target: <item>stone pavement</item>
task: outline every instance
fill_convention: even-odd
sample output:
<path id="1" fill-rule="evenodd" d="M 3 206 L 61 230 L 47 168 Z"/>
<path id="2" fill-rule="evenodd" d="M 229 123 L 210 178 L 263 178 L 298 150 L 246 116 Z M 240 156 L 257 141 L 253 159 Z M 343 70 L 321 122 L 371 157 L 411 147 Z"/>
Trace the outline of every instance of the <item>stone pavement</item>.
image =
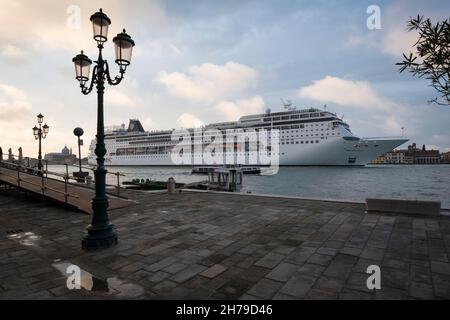
<path id="1" fill-rule="evenodd" d="M 81 241 L 91 217 L 79 212 L 68 210 L 15 191 L 0 190 L 0 299 L 264 299 L 450 299 L 450 217 L 426 218 L 364 213 L 364 205 L 356 204 L 242 195 L 186 192 L 171 195 L 140 192 L 127 192 L 130 197 L 140 202 L 137 206 L 111 211 L 111 220 L 116 226 L 119 237 L 119 246 L 99 252 L 88 253 L 81 251 Z M 67 276 L 64 272 L 70 263 L 82 268 L 82 287 L 89 289 L 69 290 L 66 285 Z M 381 267 L 381 290 L 369 290 L 365 284 L 369 275 L 365 272 L 370 264 Z"/>

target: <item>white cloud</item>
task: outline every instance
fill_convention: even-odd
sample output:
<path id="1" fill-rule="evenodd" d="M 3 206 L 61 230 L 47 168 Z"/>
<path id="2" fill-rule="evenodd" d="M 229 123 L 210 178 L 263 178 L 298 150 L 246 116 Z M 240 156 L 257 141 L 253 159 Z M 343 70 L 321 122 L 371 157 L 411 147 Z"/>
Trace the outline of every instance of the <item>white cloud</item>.
<path id="1" fill-rule="evenodd" d="M 448 16 L 444 9 L 440 11 L 432 9 L 432 6 L 425 7 L 420 5 L 421 2 L 400 0 L 398 1 L 393 1 L 388 5 L 384 6 L 382 13 L 382 30 L 372 31 L 374 30 L 368 30 L 362 33 L 355 30 L 347 39 L 345 43 L 345 47 L 364 47 L 377 50 L 382 53 L 388 55 L 401 59 L 403 53 L 415 52 L 413 46 L 419 38 L 417 31 L 407 31 L 407 22 L 411 16 L 415 17 L 418 13 L 423 14 L 426 18 L 430 18 L 433 22 L 446 19 Z"/>
<path id="2" fill-rule="evenodd" d="M 379 96 L 372 88 L 369 82 L 363 81 L 352 81 L 330 76 L 326 76 L 325 78 L 315 81 L 311 85 L 304 87 L 299 90 L 299 97 L 307 98 L 324 103 L 333 103 L 347 107 L 353 107 L 361 109 L 373 109 L 386 110 L 396 105 L 395 103 Z"/>
<path id="3" fill-rule="evenodd" d="M 184 55 L 184 51 L 174 44 L 168 41 L 164 40 L 155 40 L 157 41 L 151 40 L 153 41 L 148 41 L 140 44 L 134 48 L 133 52 L 133 56 L 138 57 L 143 57 L 147 59 L 154 58 L 180 57 Z"/>
<path id="4" fill-rule="evenodd" d="M 400 136 L 402 132 L 402 128 L 403 126 L 398 119 L 394 116 L 389 116 L 389 117 L 380 122 L 382 131 L 385 134 L 397 136 Z"/>
<path id="5" fill-rule="evenodd" d="M 403 53 L 407 53 L 416 51 L 413 47 L 418 38 L 418 34 L 415 32 L 407 32 L 403 26 L 394 26 L 387 31 L 383 31 L 383 34 L 367 33 L 363 35 L 350 35 L 345 42 L 344 46 L 348 48 L 356 48 L 363 47 L 379 51 L 384 54 L 401 58 Z"/>
<path id="6" fill-rule="evenodd" d="M 363 117 L 355 115 L 345 116 L 343 120 L 351 126 L 352 132 L 358 136 L 365 137 L 401 137 L 403 132 L 407 139 L 413 136 L 416 131 L 415 124 L 410 122 L 409 120 L 405 120 L 401 115 L 393 114 L 387 115 L 387 114 L 380 115 L 371 115 L 367 117 Z M 404 132 L 401 131 L 404 126 Z"/>
<path id="7" fill-rule="evenodd" d="M 136 108 L 143 105 L 143 101 L 144 101 L 141 97 L 142 92 L 140 89 L 140 84 L 138 80 L 133 77 L 127 76 L 121 83 L 118 87 L 109 87 L 105 92 L 105 100 L 107 104 L 119 107 L 128 108 Z"/>
<path id="8" fill-rule="evenodd" d="M 2 146 L 4 154 L 11 145 L 13 148 L 13 153 L 17 154 L 16 148 L 23 146 L 25 152 L 34 147 L 35 142 L 31 130 L 33 124 L 34 126 L 32 115 L 32 105 L 25 92 L 16 87 L 4 84 L 0 84 L 0 127 L 2 130 Z"/>
<path id="9" fill-rule="evenodd" d="M 352 34 L 348 37 L 344 43 L 344 47 L 348 48 L 352 48 L 365 47 L 375 48 L 379 47 L 379 42 L 377 38 L 375 38 L 376 33 L 375 35 L 372 31 L 371 33 L 367 33 L 364 35 L 360 35 Z"/>
<path id="10" fill-rule="evenodd" d="M 42 145 L 43 153 L 61 150 L 66 143 L 70 147 L 76 147 L 76 141 L 72 131 L 75 126 L 74 121 L 79 121 L 68 117 L 61 107 L 57 112 L 52 112 L 48 105 L 44 107 L 40 107 L 40 110 L 34 110 L 33 104 L 38 104 L 40 98 L 33 94 L 33 101 L 26 92 L 19 88 L 8 84 L 0 84 L 0 118 L 1 138 L 0 145 L 5 153 L 11 147 L 14 154 L 18 153 L 18 148 L 23 147 L 24 156 L 37 157 L 38 142 L 33 137 L 32 129 L 37 123 L 36 115 L 42 111 L 45 117 L 44 122 L 50 126 L 50 130 L 49 134 Z M 86 144 L 82 151 L 86 153 L 90 137 L 94 136 L 93 130 L 89 130 L 83 123 L 82 127 L 86 130 L 84 137 Z M 69 122 L 65 122 L 66 118 Z"/>
<path id="11" fill-rule="evenodd" d="M 0 54 L 4 57 L 10 60 L 16 61 L 20 61 L 25 59 L 28 55 L 28 53 L 24 50 L 23 49 L 11 44 L 5 44 L 1 49 Z"/>
<path id="12" fill-rule="evenodd" d="M 204 123 L 199 119 L 193 115 L 192 114 L 184 113 L 176 120 L 178 126 L 184 128 L 190 128 L 199 127 L 203 125 Z"/>
<path id="13" fill-rule="evenodd" d="M 13 86 L 2 84 L 0 84 L 0 121 L 5 122 L 13 122 L 20 121 L 31 113 L 32 106 L 25 93 L 19 89 Z"/>
<path id="14" fill-rule="evenodd" d="M 249 99 L 241 99 L 233 102 L 231 101 L 222 101 L 217 104 L 215 108 L 221 112 L 222 112 L 226 119 L 232 121 L 237 121 L 241 116 L 250 114 L 263 113 L 265 106 L 264 100 L 259 96 L 254 97 Z"/>
<path id="15" fill-rule="evenodd" d="M 140 120 L 142 125 L 144 128 L 144 130 L 149 131 L 155 129 L 153 128 L 154 124 L 153 119 L 149 117 L 145 117 L 147 118 L 143 118 Z"/>
<path id="16" fill-rule="evenodd" d="M 135 108 L 139 103 L 138 99 L 137 98 L 133 99 L 127 94 L 126 94 L 121 90 L 113 88 L 109 88 L 105 93 L 105 99 L 106 103 L 112 105 L 120 107 L 131 108 Z"/>
<path id="17" fill-rule="evenodd" d="M 441 152 L 446 152 L 450 151 L 450 137 L 445 135 L 439 134 L 436 134 L 432 135 L 430 140 L 428 141 L 434 145 L 432 146 L 439 146 L 436 148 L 440 149 Z M 431 149 L 431 144 L 430 147 Z"/>
<path id="18" fill-rule="evenodd" d="M 48 0 L 33 1 L 25 0 L 1 0 L 2 10 L 0 10 L 0 20 L 5 27 L 0 30 L 0 38 L 1 42 L 15 43 L 18 47 L 40 51 L 67 50 L 75 54 L 84 48 L 87 52 L 96 52 L 87 49 L 95 50 L 95 43 L 92 38 L 92 29 L 89 17 L 101 7 L 104 6 L 105 12 L 112 20 L 109 35 L 110 40 L 125 27 L 132 27 L 134 21 L 145 19 L 146 25 L 154 30 L 159 26 L 167 24 L 169 19 L 166 17 L 163 3 L 159 1 L 146 1 L 137 6 L 126 3 L 119 0 L 108 0 L 106 9 L 105 1 L 95 0 L 60 1 Z M 78 18 L 76 13 L 68 10 L 72 4 L 80 8 L 80 28 L 74 27 L 72 22 Z M 109 40 L 108 50 L 112 50 L 112 44 Z M 129 32 L 132 37 L 134 33 L 130 28 Z M 126 10 L 127 14 L 123 14 Z"/>
<path id="19" fill-rule="evenodd" d="M 428 150 L 439 150 L 441 152 L 447 152 L 444 150 L 440 147 L 436 145 L 425 144 L 427 145 L 425 145 L 427 151 Z"/>
<path id="20" fill-rule="evenodd" d="M 386 35 L 382 38 L 380 48 L 382 52 L 393 56 L 402 57 L 403 53 L 407 54 L 411 52 L 415 52 L 415 49 L 413 47 L 418 38 L 418 34 L 415 32 L 407 32 L 404 27 L 395 27 L 385 34 Z"/>
<path id="21" fill-rule="evenodd" d="M 195 101 L 212 102 L 222 99 L 236 96 L 239 93 L 255 85 L 258 77 L 257 71 L 245 65 L 234 62 L 227 62 L 225 65 L 205 64 L 190 67 L 187 74 L 176 72 L 172 73 L 160 72 L 156 78 L 155 81 L 166 86 L 170 93 L 178 97 L 184 98 Z"/>
<path id="22" fill-rule="evenodd" d="M 445 144 L 450 145 L 450 137 L 445 135 L 439 134 L 433 134 L 431 138 L 434 143 L 439 144 Z"/>

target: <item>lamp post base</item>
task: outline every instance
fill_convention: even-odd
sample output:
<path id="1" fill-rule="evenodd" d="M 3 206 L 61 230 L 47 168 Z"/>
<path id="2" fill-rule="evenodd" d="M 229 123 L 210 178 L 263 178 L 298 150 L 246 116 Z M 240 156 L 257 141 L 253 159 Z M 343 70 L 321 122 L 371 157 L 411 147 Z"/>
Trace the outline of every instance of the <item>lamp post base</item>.
<path id="1" fill-rule="evenodd" d="M 110 224 L 104 228 L 99 229 L 95 228 L 91 225 L 87 228 L 89 234 L 83 238 L 82 243 L 82 249 L 88 251 L 94 251 L 109 248 L 118 244 L 118 239 L 117 235 L 114 231 L 114 225 Z"/>

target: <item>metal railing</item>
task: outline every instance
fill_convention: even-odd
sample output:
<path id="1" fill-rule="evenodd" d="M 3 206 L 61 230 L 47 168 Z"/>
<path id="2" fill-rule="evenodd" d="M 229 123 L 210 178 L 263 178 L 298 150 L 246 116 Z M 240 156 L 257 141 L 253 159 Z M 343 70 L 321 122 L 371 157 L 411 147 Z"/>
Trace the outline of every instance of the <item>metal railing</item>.
<path id="1" fill-rule="evenodd" d="M 120 195 L 120 177 L 124 177 L 127 176 L 123 173 L 119 172 L 113 172 L 107 171 L 107 174 L 116 176 L 116 181 L 118 182 L 114 185 L 108 184 L 105 185 L 115 187 L 117 190 L 118 195 Z M 67 164 L 63 164 L 66 168 L 66 175 L 69 176 L 68 171 L 69 173 L 69 167 L 80 168 L 80 166 L 79 165 Z M 84 169 L 89 170 L 93 172 L 97 168 L 94 166 L 83 166 L 82 164 L 81 168 Z M 48 162 L 46 159 L 46 171 L 48 167 Z M 72 176 L 71 179 L 77 180 L 78 178 Z M 57 165 L 59 164 L 54 164 Z"/>
<path id="2" fill-rule="evenodd" d="M 10 170 L 14 170 L 17 174 L 12 175 L 1 171 L 1 175 L 7 177 L 14 179 L 16 182 L 18 187 L 26 189 L 24 186 L 24 184 L 35 186 L 40 188 L 43 197 L 47 195 L 46 192 L 48 190 L 60 194 L 64 194 L 64 201 L 67 205 L 69 197 L 78 199 L 80 197 L 78 195 L 68 192 L 68 182 L 69 178 L 67 175 L 63 175 L 59 173 L 46 171 L 43 170 L 39 171 L 34 168 L 25 166 L 20 164 L 14 163 L 8 161 L 0 160 L 0 166 Z M 47 176 L 48 178 L 48 174 L 54 175 L 64 179 L 64 191 L 59 190 L 45 184 Z M 24 175 L 29 177 L 30 175 L 38 177 L 41 177 L 41 183 L 36 183 L 35 181 L 31 181 L 23 179 Z M 11 183 L 5 180 L 4 182 Z"/>
<path id="3" fill-rule="evenodd" d="M 5 167 L 10 167 L 14 168 L 17 172 L 17 181 L 19 188 L 22 181 L 20 178 L 20 172 L 41 176 L 43 181 L 45 175 L 45 178 L 49 178 L 49 175 L 56 177 L 56 179 L 60 181 L 64 181 L 65 185 L 65 197 L 67 202 L 68 193 L 67 192 L 67 185 L 71 184 L 71 180 L 75 181 L 77 186 L 90 187 L 89 185 L 85 184 L 79 184 L 80 178 L 69 174 L 69 167 L 80 168 L 80 165 L 54 163 L 54 164 L 51 163 L 47 160 L 42 160 L 45 164 L 45 169 L 41 170 L 36 169 L 36 167 L 30 167 L 30 158 L 24 157 L 22 160 L 24 163 L 26 158 L 27 162 L 27 165 L 12 162 L 3 160 L 0 160 L 0 166 L 2 165 Z M 117 184 L 113 185 L 107 183 L 107 186 L 111 186 L 117 189 L 117 195 L 120 195 L 121 190 L 120 177 L 127 176 L 123 173 L 119 172 L 109 172 L 108 170 L 107 174 L 116 176 Z M 48 170 L 49 165 L 64 165 L 65 167 L 65 174 L 60 173 Z M 86 170 L 93 171 L 96 169 L 94 166 L 83 166 L 82 164 L 81 168 Z M 19 156 L 13 155 L 13 159 Z M 50 190 L 52 188 L 46 188 Z"/>

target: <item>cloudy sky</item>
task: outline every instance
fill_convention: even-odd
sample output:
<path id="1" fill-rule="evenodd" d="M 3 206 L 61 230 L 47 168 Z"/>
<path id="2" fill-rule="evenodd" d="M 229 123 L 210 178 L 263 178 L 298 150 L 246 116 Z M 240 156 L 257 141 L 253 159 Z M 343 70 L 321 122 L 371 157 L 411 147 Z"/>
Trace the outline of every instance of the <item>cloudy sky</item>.
<path id="1" fill-rule="evenodd" d="M 291 101 L 300 108 L 327 105 L 327 109 L 343 116 L 355 133 L 361 136 L 399 136 L 403 127 L 412 141 L 450 151 L 450 108 L 426 103 L 436 94 L 426 81 L 413 78 L 408 74 L 398 74 L 395 63 L 401 60 L 402 52 L 410 52 L 415 35 L 405 31 L 406 19 L 419 13 L 437 20 L 448 18 L 450 1 L 353 1 L 337 0 L 211 1 L 87 0 L 83 1 L 71 0 L 0 0 L 0 143 L 4 152 L 11 146 L 15 152 L 22 145 L 25 155 L 35 155 L 37 148 L 31 129 L 35 124 L 35 115 L 42 113 L 51 129 L 44 146 L 44 152 L 58 151 L 66 145 L 76 148 L 76 140 L 71 131 L 78 125 L 85 129 L 85 139 L 90 141 L 94 137 L 96 121 L 96 95 L 84 96 L 79 92 L 71 60 L 82 48 L 94 61 L 96 51 L 89 18 L 101 6 L 111 19 L 110 39 L 125 27 L 136 43 L 133 61 L 121 86 L 107 88 L 105 111 L 107 125 L 127 123 L 130 118 L 140 118 L 146 130 L 177 128 L 236 119 L 241 115 L 261 112 L 268 108 L 274 111 L 282 110 L 281 98 Z M 366 20 L 372 15 L 366 11 L 370 5 L 380 6 L 381 29 L 368 29 Z M 111 41 L 106 44 L 105 57 L 113 62 L 113 47 Z M 83 153 L 87 154 L 87 143 Z"/>

